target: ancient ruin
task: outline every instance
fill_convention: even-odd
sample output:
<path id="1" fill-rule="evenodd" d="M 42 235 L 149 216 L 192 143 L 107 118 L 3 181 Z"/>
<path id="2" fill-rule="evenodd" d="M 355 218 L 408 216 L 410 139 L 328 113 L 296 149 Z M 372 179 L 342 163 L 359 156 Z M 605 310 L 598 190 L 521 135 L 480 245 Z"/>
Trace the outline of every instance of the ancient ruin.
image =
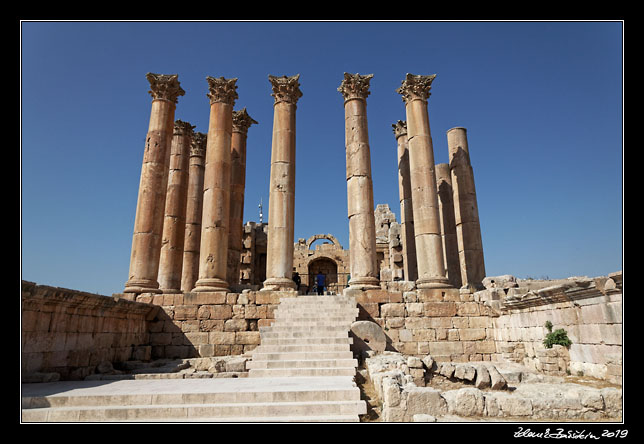
<path id="1" fill-rule="evenodd" d="M 453 127 L 446 132 L 450 163 L 435 165 L 428 106 L 433 76 L 407 74 L 397 91 L 402 97 L 406 119 L 393 123 L 392 151 L 396 151 L 401 221 L 397 221 L 388 204 L 374 203 L 366 103 L 373 75 L 345 74 L 338 89 L 344 100 L 349 243 L 346 250 L 333 234 L 312 234 L 307 238 L 294 239 L 296 105 L 301 96 L 299 76 L 268 76 L 274 102 L 268 223 L 243 220 L 247 137 L 254 121 L 245 108 L 235 112 L 237 79 L 206 77 L 210 114 L 208 133 L 195 132 L 192 124 L 174 119 L 179 96 L 185 95 L 176 75 L 150 74 L 151 114 L 144 152 L 128 276 L 123 292 L 107 297 L 22 281 L 22 419 L 26 422 L 114 421 L 303 422 L 379 421 L 400 422 L 535 420 L 621 421 L 622 413 L 622 273 L 546 281 L 486 275 L 474 175 L 465 127 Z M 118 382 L 101 388 L 87 386 L 72 393 L 48 384 L 96 380 Z M 150 392 L 132 391 L 127 382 L 147 381 Z M 565 341 L 552 344 L 553 329 Z M 324 287 L 318 286 L 317 274 L 325 276 Z"/>

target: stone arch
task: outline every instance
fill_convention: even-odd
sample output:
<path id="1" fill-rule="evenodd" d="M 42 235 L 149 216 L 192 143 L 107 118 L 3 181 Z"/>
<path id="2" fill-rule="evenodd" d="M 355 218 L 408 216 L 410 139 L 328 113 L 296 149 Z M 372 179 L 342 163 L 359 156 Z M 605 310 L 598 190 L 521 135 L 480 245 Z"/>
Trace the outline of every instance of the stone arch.
<path id="1" fill-rule="evenodd" d="M 342 249 L 342 247 L 336 237 L 331 234 L 315 234 L 307 239 L 306 243 L 307 249 L 310 249 L 312 243 L 317 240 L 321 239 L 325 239 L 331 241 L 336 248 L 341 249 Z"/>
<path id="2" fill-rule="evenodd" d="M 307 270 L 309 278 L 309 285 L 311 289 L 314 287 L 315 277 L 320 270 L 326 277 L 326 283 L 327 291 L 329 291 L 337 294 L 342 287 L 339 285 L 338 262 L 335 258 L 327 255 L 320 255 L 310 259 L 307 264 Z"/>

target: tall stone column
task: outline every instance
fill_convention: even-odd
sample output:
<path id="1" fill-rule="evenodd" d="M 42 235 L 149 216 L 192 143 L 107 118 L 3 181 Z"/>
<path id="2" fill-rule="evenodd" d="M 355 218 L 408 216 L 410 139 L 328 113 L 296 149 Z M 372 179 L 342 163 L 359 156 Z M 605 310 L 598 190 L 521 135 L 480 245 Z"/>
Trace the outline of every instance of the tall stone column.
<path id="1" fill-rule="evenodd" d="M 235 99 L 239 96 L 236 92 L 236 78 L 230 79 L 207 77 L 209 87 L 210 115 L 205 163 L 201 243 L 200 247 L 200 262 L 199 277 L 193 290 L 197 292 L 212 291 L 228 291 L 229 287 L 226 280 L 227 268 L 228 233 L 230 198 L 232 114 Z"/>
<path id="2" fill-rule="evenodd" d="M 454 198 L 455 220 L 460 262 L 462 286 L 480 290 L 485 276 L 485 268 L 479 217 L 473 171 L 470 161 L 466 128 L 457 127 L 448 130 L 447 134 L 452 185 Z"/>
<path id="3" fill-rule="evenodd" d="M 397 123 L 392 125 L 397 143 L 398 167 L 399 193 L 401 221 L 401 237 L 403 245 L 403 263 L 405 280 L 414 282 L 417 278 L 417 267 L 416 250 L 414 234 L 413 206 L 410 177 L 407 126 L 406 122 L 399 120 Z"/>
<path id="4" fill-rule="evenodd" d="M 243 223 L 244 198 L 245 190 L 247 134 L 249 127 L 257 122 L 249 116 L 245 107 L 240 111 L 233 111 L 232 124 L 231 163 L 232 168 L 229 226 L 228 264 L 227 279 L 230 285 L 238 285 L 240 278 L 240 262 L 242 247 Z"/>
<path id="5" fill-rule="evenodd" d="M 269 211 L 267 245 L 266 279 L 263 286 L 263 290 L 295 289 L 295 284 L 292 280 L 294 229 L 295 160 L 296 103 L 302 94 L 299 88 L 299 74 L 289 77 L 285 76 L 279 77 L 269 75 L 274 99 L 274 117 L 272 143 L 269 200 Z"/>
<path id="6" fill-rule="evenodd" d="M 376 237 L 370 153 L 366 109 L 366 98 L 370 93 L 368 89 L 372 75 L 364 75 L 344 73 L 344 78 L 338 90 L 344 96 L 345 122 L 346 161 L 346 168 L 350 246 L 350 274 L 349 287 L 362 289 L 379 288 L 378 268 L 376 250 Z"/>
<path id="7" fill-rule="evenodd" d="M 168 173 L 170 150 L 173 135 L 174 117 L 178 97 L 185 94 L 178 81 L 178 75 L 168 75 L 149 73 L 145 75 L 150 84 L 149 94 L 153 97 L 148 131 L 145 144 L 135 220 L 128 280 L 125 285 L 124 293 L 160 293 L 158 276 Z"/>
<path id="8" fill-rule="evenodd" d="M 427 76 L 407 74 L 400 88 L 395 91 L 401 94 L 406 108 L 410 173 L 410 182 L 412 191 L 413 211 L 418 277 L 416 282 L 417 288 L 451 288 L 445 274 L 436 187 L 436 178 L 434 168 L 434 158 L 427 106 L 431 85 L 436 75 Z"/>
<path id="9" fill-rule="evenodd" d="M 451 285 L 457 288 L 461 286 L 461 272 L 459 262 L 459 254 L 455 221 L 453 194 L 449 164 L 445 163 L 441 163 L 435 165 L 436 174 L 440 221 L 443 249 L 444 261 L 448 280 Z"/>
<path id="10" fill-rule="evenodd" d="M 182 292 L 189 292 L 193 289 L 198 278 L 203 200 L 203 190 L 207 134 L 198 132 L 193 135 L 190 148 L 189 162 L 188 187 L 186 207 L 186 217 L 181 285 Z"/>
<path id="11" fill-rule="evenodd" d="M 194 127 L 189 123 L 177 120 L 174 125 L 174 133 L 171 148 L 166 199 L 159 272 L 159 286 L 164 293 L 180 293 L 185 231 L 185 221 L 187 192 L 189 151 Z"/>

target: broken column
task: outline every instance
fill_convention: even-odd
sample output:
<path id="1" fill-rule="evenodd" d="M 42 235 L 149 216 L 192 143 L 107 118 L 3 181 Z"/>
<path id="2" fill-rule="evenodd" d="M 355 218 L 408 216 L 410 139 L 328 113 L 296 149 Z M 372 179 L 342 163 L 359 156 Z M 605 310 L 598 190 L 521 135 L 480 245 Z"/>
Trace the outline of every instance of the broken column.
<path id="1" fill-rule="evenodd" d="M 378 268 L 376 250 L 376 237 L 370 153 L 366 109 L 366 99 L 369 94 L 369 84 L 373 75 L 364 75 L 344 73 L 344 78 L 338 90 L 344 96 L 345 122 L 346 159 L 350 255 L 350 274 L 349 287 L 361 289 L 379 288 Z"/>
<path id="2" fill-rule="evenodd" d="M 392 125 L 397 143 L 398 167 L 398 176 L 401 222 L 401 238 L 403 245 L 403 257 L 404 279 L 410 281 L 415 281 L 417 277 L 416 252 L 414 234 L 413 205 L 410 178 L 407 127 L 406 121 L 399 121 Z"/>
<path id="3" fill-rule="evenodd" d="M 199 277 L 195 285 L 194 292 L 215 291 L 228 291 L 229 287 L 226 279 L 227 269 L 228 231 L 230 203 L 232 116 L 234 102 L 238 96 L 236 92 L 236 78 L 230 79 L 206 77 L 209 85 L 210 115 L 205 162 L 203 197 L 202 224 Z"/>
<path id="4" fill-rule="evenodd" d="M 178 75 L 168 75 L 149 73 L 145 75 L 150 84 L 150 92 L 152 99 L 151 112 L 143 159 L 135 220 L 128 280 L 125 285 L 124 293 L 142 293 L 147 292 L 160 293 L 158 276 L 168 173 L 170 150 L 173 133 L 175 109 L 178 97 L 185 94 L 178 81 Z"/>
<path id="5" fill-rule="evenodd" d="M 294 249 L 295 157 L 295 130 L 296 104 L 302 94 L 299 88 L 299 74 L 291 77 L 284 76 L 280 77 L 269 75 L 273 93 L 271 95 L 275 98 L 272 143 L 269 197 L 269 211 L 267 244 L 266 277 L 262 290 L 274 290 L 295 289 L 295 284 L 292 279 L 293 253 Z"/>
<path id="6" fill-rule="evenodd" d="M 427 76 L 407 74 L 400 88 L 395 91 L 401 94 L 406 108 L 410 175 L 412 194 L 415 240 L 416 245 L 418 278 L 416 282 L 417 288 L 451 288 L 445 274 L 436 187 L 436 180 L 434 168 L 434 157 L 428 115 L 427 102 L 430 95 L 431 84 L 436 75 Z"/>
<path id="7" fill-rule="evenodd" d="M 444 260 L 446 274 L 450 284 L 458 289 L 461 285 L 461 272 L 459 262 L 459 252 L 456 231 L 453 196 L 449 164 L 445 163 L 441 163 L 435 165 L 436 174 L 440 221 Z"/>
<path id="8" fill-rule="evenodd" d="M 482 289 L 482 281 L 485 276 L 485 268 L 480 225 L 473 171 L 470 161 L 466 128 L 456 127 L 447 131 L 449 155 L 449 164 L 451 175 L 455 214 L 455 221 L 459 253 L 462 285 L 474 289 Z"/>
<path id="9" fill-rule="evenodd" d="M 189 292 L 193 289 L 198 278 L 199 268 L 199 255 L 201 235 L 201 226 L 203 202 L 204 165 L 207 139 L 207 135 L 198 131 L 193 136 L 190 148 L 188 174 L 188 186 L 186 208 L 186 216 L 182 272 L 181 285 L 182 292 Z"/>
<path id="10" fill-rule="evenodd" d="M 246 155 L 247 135 L 249 127 L 257 122 L 250 117 L 244 107 L 241 111 L 233 111 L 231 153 L 231 177 L 229 229 L 228 263 L 227 280 L 230 285 L 238 285 L 240 278 L 240 262 L 242 247 L 243 219 L 245 185 L 246 169 Z"/>
<path id="11" fill-rule="evenodd" d="M 185 233 L 185 223 L 188 175 L 188 169 L 189 153 L 194 127 L 187 122 L 176 120 L 174 126 L 174 132 L 171 147 L 166 198 L 159 271 L 159 286 L 164 293 L 179 293 L 181 289 L 181 279 Z"/>

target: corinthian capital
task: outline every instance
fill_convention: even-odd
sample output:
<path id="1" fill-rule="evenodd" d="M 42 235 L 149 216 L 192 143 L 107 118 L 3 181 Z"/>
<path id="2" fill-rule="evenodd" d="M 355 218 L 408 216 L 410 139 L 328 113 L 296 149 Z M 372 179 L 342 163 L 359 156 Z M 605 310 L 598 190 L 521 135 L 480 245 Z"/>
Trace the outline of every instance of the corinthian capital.
<path id="1" fill-rule="evenodd" d="M 177 74 L 170 75 L 147 73 L 146 77 L 150 84 L 150 90 L 148 91 L 154 99 L 161 99 L 168 100 L 176 104 L 178 100 L 178 96 L 182 96 L 186 93 L 180 86 Z"/>
<path id="2" fill-rule="evenodd" d="M 431 85 L 436 76 L 435 74 L 427 76 L 421 75 L 413 75 L 408 73 L 400 88 L 395 91 L 402 95 L 403 102 L 407 103 L 412 100 L 417 99 L 425 101 L 429 98 L 430 94 Z"/>
<path id="3" fill-rule="evenodd" d="M 394 135 L 397 140 L 400 136 L 407 135 L 407 125 L 406 121 L 404 121 L 398 120 L 396 124 L 392 124 Z"/>
<path id="4" fill-rule="evenodd" d="M 232 106 L 234 105 L 234 101 L 238 98 L 236 82 L 238 78 L 226 79 L 224 77 L 214 78 L 209 76 L 205 78 L 208 82 L 209 92 L 207 95 L 211 104 L 217 102 L 226 103 Z"/>
<path id="5" fill-rule="evenodd" d="M 351 74 L 344 72 L 344 78 L 337 90 L 344 96 L 345 102 L 352 99 L 361 99 L 365 100 L 370 93 L 369 91 L 370 81 L 374 74 L 365 75 L 355 74 Z"/>
<path id="6" fill-rule="evenodd" d="M 245 108 L 241 109 L 243 110 L 237 111 L 233 111 L 232 122 L 232 128 L 233 132 L 237 132 L 245 134 L 247 133 L 249 127 L 253 124 L 258 124 L 255 120 L 250 117 Z"/>
<path id="7" fill-rule="evenodd" d="M 284 102 L 296 104 L 299 98 L 303 95 L 299 88 L 299 74 L 289 77 L 286 76 L 278 77 L 270 75 L 268 76 L 272 86 L 273 93 L 271 94 L 275 99 L 275 103 Z"/>
<path id="8" fill-rule="evenodd" d="M 174 134 L 177 135 L 190 135 L 192 134 L 195 127 L 189 123 L 180 120 L 176 120 L 174 123 Z"/>
<path id="9" fill-rule="evenodd" d="M 199 132 L 194 133 L 191 141 L 190 150 L 190 156 L 204 157 L 205 156 L 207 140 L 207 134 Z"/>

